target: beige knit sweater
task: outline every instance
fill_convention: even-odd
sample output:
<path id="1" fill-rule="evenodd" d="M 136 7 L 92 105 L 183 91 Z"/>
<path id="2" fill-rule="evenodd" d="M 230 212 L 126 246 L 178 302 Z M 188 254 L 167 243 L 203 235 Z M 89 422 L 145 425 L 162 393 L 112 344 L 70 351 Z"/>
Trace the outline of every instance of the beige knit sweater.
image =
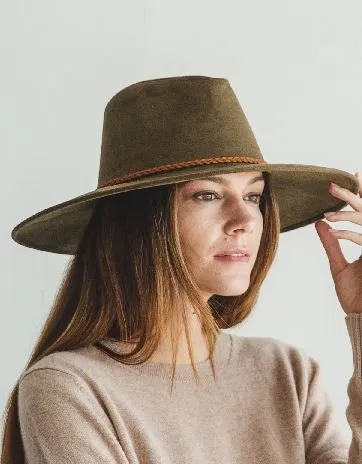
<path id="1" fill-rule="evenodd" d="M 349 314 L 345 319 L 352 347 L 354 369 L 347 390 L 349 398 L 346 416 L 352 431 L 352 443 L 346 443 L 342 436 L 335 412 L 318 363 L 303 350 L 273 338 L 261 337 L 241 337 L 221 331 L 216 345 L 217 385 L 213 379 L 208 361 L 198 363 L 203 383 L 197 387 L 190 364 L 177 365 L 175 390 L 170 396 L 169 379 L 171 364 L 151 363 L 135 366 L 124 366 L 93 345 L 68 351 L 52 353 L 39 361 L 25 372 L 20 383 L 18 407 L 22 437 L 28 463 L 33 464 L 172 464 L 321 464 L 362 464 L 362 314 Z M 101 342 L 113 350 L 120 349 L 116 341 L 109 339 Z"/>

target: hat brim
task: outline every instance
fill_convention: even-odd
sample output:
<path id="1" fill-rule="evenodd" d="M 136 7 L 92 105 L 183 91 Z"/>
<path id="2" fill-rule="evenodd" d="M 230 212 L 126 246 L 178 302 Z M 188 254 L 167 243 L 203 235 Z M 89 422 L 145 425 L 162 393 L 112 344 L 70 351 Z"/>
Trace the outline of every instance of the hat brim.
<path id="1" fill-rule="evenodd" d="M 352 174 L 342 170 L 314 165 L 292 164 L 254 164 L 226 163 L 222 164 L 190 167 L 160 173 L 111 186 L 96 189 L 87 193 L 45 209 L 27 218 L 14 227 L 11 233 L 13 240 L 21 245 L 43 251 L 61 254 L 74 254 L 93 213 L 95 201 L 100 198 L 134 190 L 182 182 L 199 178 L 203 175 L 213 175 L 237 172 L 256 171 L 270 172 L 271 187 L 276 196 L 280 211 L 281 233 L 297 229 L 310 224 L 323 217 L 325 211 L 337 211 L 347 206 L 346 202 L 339 200 L 330 194 L 328 189 L 329 183 L 333 182 L 357 194 L 359 190 L 358 179 Z"/>

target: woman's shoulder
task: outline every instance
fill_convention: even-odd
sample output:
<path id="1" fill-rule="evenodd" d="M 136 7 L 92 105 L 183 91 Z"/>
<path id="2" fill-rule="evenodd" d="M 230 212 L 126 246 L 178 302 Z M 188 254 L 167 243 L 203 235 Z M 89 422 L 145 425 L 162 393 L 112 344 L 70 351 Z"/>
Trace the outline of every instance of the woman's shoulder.
<path id="1" fill-rule="evenodd" d="M 103 359 L 99 357 L 97 349 L 92 345 L 88 345 L 77 348 L 58 351 L 48 354 L 35 362 L 22 373 L 20 377 L 20 382 L 31 374 L 32 377 L 36 377 L 37 372 L 40 375 L 46 371 L 48 376 L 52 374 L 55 376 L 63 373 L 63 378 L 70 375 L 76 378 L 80 379 L 85 377 L 89 371 L 96 371 L 97 367 L 102 367 L 102 363 Z"/>
<path id="2" fill-rule="evenodd" d="M 251 358 L 255 361 L 268 364 L 272 363 L 304 364 L 306 359 L 310 357 L 306 351 L 302 347 L 297 344 L 290 343 L 274 337 L 260 336 L 238 336 L 240 335 L 230 333 L 233 343 L 235 353 L 240 356 L 240 359 Z"/>

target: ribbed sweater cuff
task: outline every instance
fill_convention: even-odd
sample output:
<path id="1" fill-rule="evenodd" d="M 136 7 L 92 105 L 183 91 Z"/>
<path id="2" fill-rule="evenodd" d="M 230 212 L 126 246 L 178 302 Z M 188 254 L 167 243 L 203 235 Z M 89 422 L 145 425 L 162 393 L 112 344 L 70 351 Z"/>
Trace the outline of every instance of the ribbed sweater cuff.
<path id="1" fill-rule="evenodd" d="M 362 313 L 351 313 L 346 315 L 345 320 L 351 343 L 352 347 L 353 355 L 353 361 L 357 382 L 358 380 L 358 384 L 362 389 Z"/>

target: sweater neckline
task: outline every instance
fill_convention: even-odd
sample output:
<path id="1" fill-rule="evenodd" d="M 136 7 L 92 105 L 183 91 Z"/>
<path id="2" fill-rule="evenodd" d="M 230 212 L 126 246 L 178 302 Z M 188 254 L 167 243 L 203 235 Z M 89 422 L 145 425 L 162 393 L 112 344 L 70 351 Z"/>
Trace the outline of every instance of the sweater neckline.
<path id="1" fill-rule="evenodd" d="M 216 375 L 220 374 L 224 370 L 228 367 L 232 359 L 233 345 L 233 340 L 231 335 L 220 330 L 216 339 L 214 355 L 214 360 Z M 172 363 L 148 362 L 136 365 L 122 364 L 114 358 L 113 359 L 119 364 L 137 374 L 171 379 L 172 375 Z M 121 346 L 119 341 L 112 338 L 108 338 L 99 342 L 95 346 L 112 358 L 112 353 L 123 353 L 131 351 L 132 347 Z M 195 378 L 191 362 L 190 364 L 176 364 L 175 369 L 175 379 L 185 381 L 190 381 Z M 212 370 L 209 359 L 203 361 L 194 363 L 201 378 L 207 378 L 212 377 Z"/>

